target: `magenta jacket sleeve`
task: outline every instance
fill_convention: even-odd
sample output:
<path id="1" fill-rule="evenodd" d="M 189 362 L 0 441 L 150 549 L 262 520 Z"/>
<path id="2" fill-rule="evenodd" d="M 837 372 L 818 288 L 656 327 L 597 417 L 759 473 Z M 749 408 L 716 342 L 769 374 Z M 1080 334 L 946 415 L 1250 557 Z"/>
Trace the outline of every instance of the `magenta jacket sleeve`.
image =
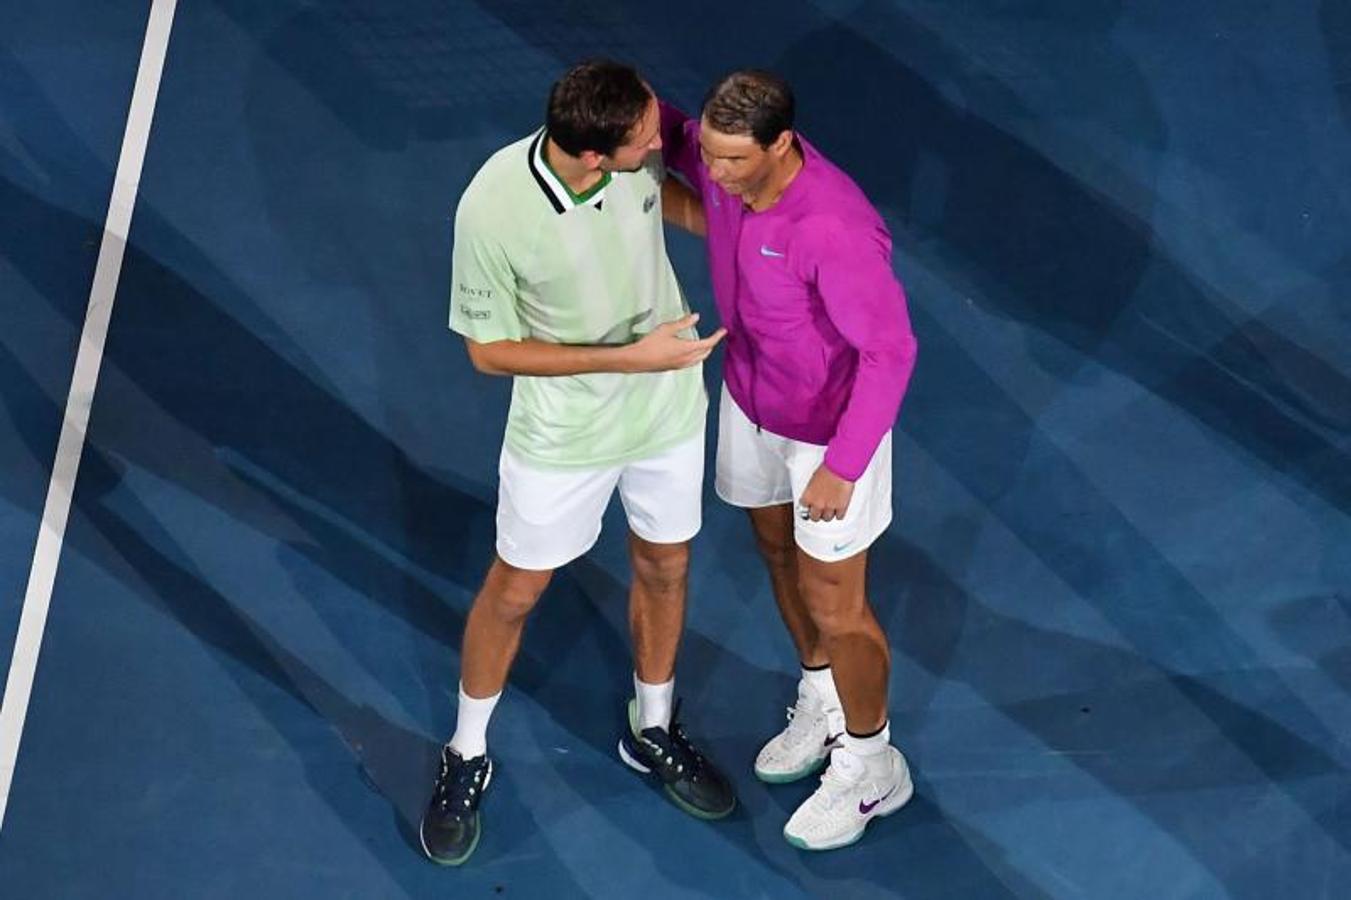
<path id="1" fill-rule="evenodd" d="M 894 425 L 916 360 L 917 344 L 910 325 L 904 291 L 892 268 L 890 238 L 883 229 L 850 227 L 836 220 L 817 223 L 804 230 L 812 245 L 804 258 L 814 271 L 805 274 L 814 281 L 829 318 L 844 340 L 858 352 L 858 365 L 853 388 L 824 456 L 825 467 L 840 477 L 854 482 L 862 475 L 886 432 Z"/>
<path id="2" fill-rule="evenodd" d="M 702 167 L 698 137 L 698 119 L 692 119 L 679 109 L 663 101 L 659 101 L 661 121 L 662 155 L 665 167 L 678 173 L 696 190 L 701 189 Z"/>

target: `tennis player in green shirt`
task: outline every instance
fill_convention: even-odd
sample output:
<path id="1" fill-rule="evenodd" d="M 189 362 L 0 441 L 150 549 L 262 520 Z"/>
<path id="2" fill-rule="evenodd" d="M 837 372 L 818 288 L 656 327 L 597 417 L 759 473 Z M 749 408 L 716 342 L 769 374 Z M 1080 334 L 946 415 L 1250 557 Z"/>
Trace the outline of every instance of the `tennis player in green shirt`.
<path id="1" fill-rule="evenodd" d="M 700 366 L 724 335 L 721 330 L 701 340 L 666 255 L 662 218 L 681 215 L 692 196 L 663 176 L 658 102 L 632 67 L 593 60 L 570 69 L 551 89 L 544 128 L 496 152 L 483 164 L 460 199 L 455 220 L 450 327 L 464 337 L 472 364 L 483 373 L 513 376 L 512 398 L 500 461 L 496 555 L 466 623 L 456 724 L 420 828 L 424 851 L 436 862 L 456 866 L 470 857 L 481 835 L 480 804 L 494 772 L 486 741 L 487 726 L 520 643 L 524 623 L 557 568 L 585 553 L 599 537 L 603 511 L 617 488 L 628 519 L 633 578 L 630 599 L 635 683 L 617 752 L 628 766 L 659 782 L 676 805 L 701 819 L 722 818 L 736 805 L 730 784 L 691 741 L 673 715 L 675 657 L 684 623 L 689 541 L 700 528 L 706 406 Z"/>

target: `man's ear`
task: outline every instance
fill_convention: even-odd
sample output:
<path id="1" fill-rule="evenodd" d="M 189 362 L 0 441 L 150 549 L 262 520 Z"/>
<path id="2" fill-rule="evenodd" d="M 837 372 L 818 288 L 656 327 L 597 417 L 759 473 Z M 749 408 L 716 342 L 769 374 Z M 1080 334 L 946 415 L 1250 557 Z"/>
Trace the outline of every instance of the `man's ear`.
<path id="1" fill-rule="evenodd" d="M 781 158 L 788 154 L 793 144 L 794 138 L 794 132 L 790 129 L 786 129 L 772 142 L 769 148 L 770 152 L 776 156 Z"/>
<path id="2" fill-rule="evenodd" d="M 584 163 L 588 170 L 593 170 L 599 168 L 604 156 L 593 150 L 585 150 L 579 155 L 578 159 Z"/>

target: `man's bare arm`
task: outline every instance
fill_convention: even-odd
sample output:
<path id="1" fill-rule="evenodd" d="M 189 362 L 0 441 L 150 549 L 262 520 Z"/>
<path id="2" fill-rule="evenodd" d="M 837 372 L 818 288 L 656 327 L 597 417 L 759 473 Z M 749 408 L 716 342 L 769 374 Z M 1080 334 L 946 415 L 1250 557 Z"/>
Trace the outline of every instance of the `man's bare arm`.
<path id="1" fill-rule="evenodd" d="M 663 217 L 665 221 L 701 237 L 706 237 L 706 219 L 702 202 L 692 189 L 669 175 L 662 182 L 662 199 Z"/>
<path id="2" fill-rule="evenodd" d="M 556 344 L 532 339 L 518 341 L 508 340 L 481 343 L 465 338 L 470 361 L 479 372 L 495 375 L 555 376 L 608 372 L 632 373 L 661 371 L 685 368 L 702 362 L 726 334 L 723 328 L 704 339 L 692 340 L 679 337 L 678 332 L 694 325 L 699 319 L 698 313 L 665 323 L 634 343 L 620 346 L 593 346 Z"/>

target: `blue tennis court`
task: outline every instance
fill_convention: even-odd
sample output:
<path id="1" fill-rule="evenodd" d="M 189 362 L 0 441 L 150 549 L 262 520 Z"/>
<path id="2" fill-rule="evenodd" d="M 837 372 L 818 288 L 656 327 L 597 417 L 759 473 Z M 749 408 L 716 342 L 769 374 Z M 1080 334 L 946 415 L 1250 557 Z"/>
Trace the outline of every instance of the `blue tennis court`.
<path id="1" fill-rule="evenodd" d="M 1330 898 L 1351 895 L 1351 48 L 1351 6 L 1343 2 L 802 0 L 768 4 L 483 0 L 180 0 L 175 12 L 81 462 L 0 834 L 0 898 L 675 897 L 756 898 Z M 463 622 L 493 553 L 497 461 L 511 384 L 476 373 L 446 322 L 454 203 L 484 157 L 539 126 L 549 85 L 573 61 L 600 53 L 637 64 L 662 96 L 693 110 L 714 78 L 735 66 L 767 65 L 794 82 L 801 131 L 862 185 L 890 225 L 921 354 L 895 435 L 896 520 L 872 554 L 869 594 L 892 644 L 891 731 L 915 770 L 916 798 L 848 850 L 808 855 L 784 843 L 781 826 L 812 785 L 762 785 L 750 772 L 757 747 L 781 725 L 798 666 L 743 514 L 706 491 L 677 682 L 689 725 L 732 777 L 742 805 L 729 820 L 707 824 L 684 815 L 619 764 L 614 747 L 630 682 L 625 526 L 616 504 L 597 548 L 558 574 L 531 622 L 491 732 L 498 773 L 474 860 L 446 871 L 420 855 L 416 825 L 453 718 Z M 151 3 L 17 0 L 0 8 L 0 673 L 11 665 L 123 141 Z M 715 319 L 701 243 L 672 231 L 669 250 L 691 305 Z M 704 376 L 718 390 L 717 354 Z"/>

